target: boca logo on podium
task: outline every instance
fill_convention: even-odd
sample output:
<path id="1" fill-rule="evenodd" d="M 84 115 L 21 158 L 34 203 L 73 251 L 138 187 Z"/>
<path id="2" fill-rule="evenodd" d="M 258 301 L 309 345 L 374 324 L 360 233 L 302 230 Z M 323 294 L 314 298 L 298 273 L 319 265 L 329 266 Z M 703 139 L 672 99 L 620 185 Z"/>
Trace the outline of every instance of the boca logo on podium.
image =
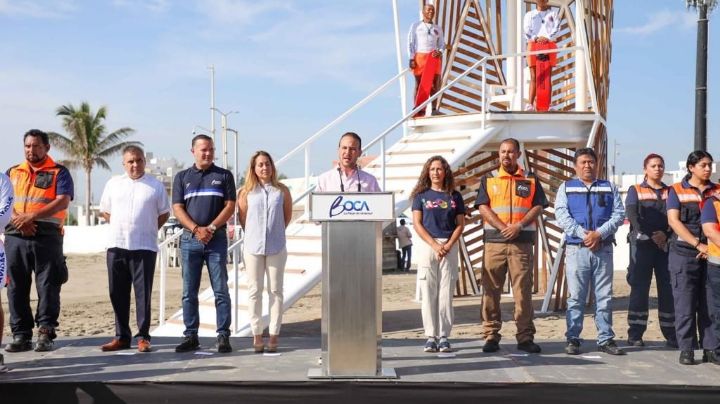
<path id="1" fill-rule="evenodd" d="M 315 221 L 386 221 L 394 219 L 394 198 L 392 193 L 312 193 L 310 200 L 310 220 Z"/>
<path id="2" fill-rule="evenodd" d="M 371 215 L 372 213 L 366 200 L 356 200 L 344 199 L 343 195 L 339 195 L 333 202 L 329 211 L 329 218 L 343 214 L 358 215 Z"/>

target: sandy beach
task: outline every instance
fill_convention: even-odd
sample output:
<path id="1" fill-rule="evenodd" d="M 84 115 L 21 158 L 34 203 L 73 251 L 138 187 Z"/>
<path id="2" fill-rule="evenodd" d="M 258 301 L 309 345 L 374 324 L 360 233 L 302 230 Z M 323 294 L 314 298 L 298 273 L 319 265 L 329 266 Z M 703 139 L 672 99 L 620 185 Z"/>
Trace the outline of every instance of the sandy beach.
<path id="1" fill-rule="evenodd" d="M 61 296 L 62 306 L 58 334 L 62 336 L 114 336 L 113 312 L 109 301 L 107 273 L 104 254 L 69 255 L 70 280 L 63 287 Z M 415 273 L 390 273 L 383 275 L 383 336 L 387 338 L 423 338 L 419 303 L 413 302 L 415 291 Z M 317 286 L 285 313 L 282 332 L 283 336 L 320 336 L 321 287 Z M 455 324 L 452 337 L 466 339 L 481 338 L 480 315 L 480 297 L 455 298 Z M 627 300 L 629 289 L 625 281 L 625 271 L 615 271 L 613 308 L 614 312 L 614 328 L 619 342 L 627 338 Z M 537 329 L 536 340 L 563 340 L 565 330 L 565 313 L 559 312 L 537 317 L 535 323 Z M 182 287 L 179 268 L 171 268 L 168 273 L 167 286 L 167 315 L 179 310 Z M 513 304 L 511 297 L 505 296 L 503 300 L 503 342 L 514 343 L 515 326 L 512 317 Z M 663 341 L 657 322 L 657 307 L 656 294 L 653 284 L 649 325 L 644 338 L 649 341 Z M 591 341 L 596 335 L 592 315 L 586 315 L 583 336 Z M 6 289 L 2 290 L 2 301 L 6 316 L 6 323 L 3 331 L 6 343 L 10 334 Z M 153 298 L 154 323 L 157 323 L 159 292 L 159 274 L 156 274 L 155 291 Z M 534 299 L 536 309 L 540 307 L 542 296 L 537 294 Z M 202 289 L 208 286 L 207 276 L 204 274 Z M 131 326 L 134 332 L 134 314 L 131 314 Z M 32 307 L 37 303 L 33 295 Z"/>

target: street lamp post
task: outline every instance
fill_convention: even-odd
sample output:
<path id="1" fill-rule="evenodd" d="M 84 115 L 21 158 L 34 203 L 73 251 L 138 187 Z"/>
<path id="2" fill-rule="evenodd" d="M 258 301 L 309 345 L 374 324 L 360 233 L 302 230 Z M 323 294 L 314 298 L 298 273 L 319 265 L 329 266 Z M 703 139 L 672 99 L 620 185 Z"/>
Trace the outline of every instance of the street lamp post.
<path id="1" fill-rule="evenodd" d="M 211 83 L 210 92 L 210 99 L 211 121 L 210 120 L 211 129 L 209 130 L 211 138 L 214 142 L 215 138 L 215 118 L 214 114 L 215 102 L 215 70 L 214 65 L 211 65 L 207 67 L 210 72 L 210 79 Z"/>
<path id="2" fill-rule="evenodd" d="M 227 148 L 227 116 L 234 113 L 238 113 L 238 111 L 231 111 L 224 113 L 220 110 L 212 106 L 211 110 L 216 112 L 220 114 L 222 118 L 221 122 L 223 134 L 222 135 L 223 158 L 222 162 L 223 164 L 223 168 L 227 168 L 227 153 L 228 155 Z"/>
<path id="3" fill-rule="evenodd" d="M 238 144 L 238 140 L 239 134 L 237 130 L 230 128 L 225 128 L 226 132 L 231 132 L 234 136 L 234 158 L 233 175 L 236 183 L 239 183 L 240 179 L 239 178 L 240 172 L 239 167 Z M 234 240 L 236 240 L 239 235 L 238 220 L 237 210 L 233 216 L 234 231 Z"/>
<path id="4" fill-rule="evenodd" d="M 622 182 L 617 180 L 616 175 L 616 157 L 618 156 L 619 152 L 616 147 L 620 145 L 615 139 L 613 142 L 613 157 L 611 170 L 612 172 L 612 177 L 611 181 L 617 185 Z"/>
<path id="5" fill-rule="evenodd" d="M 707 150 L 707 72 L 708 50 L 708 15 L 718 4 L 717 0 L 685 0 L 688 7 L 697 9 L 698 13 L 697 43 L 696 56 L 696 78 L 695 101 L 695 125 L 694 142 L 695 150 Z"/>

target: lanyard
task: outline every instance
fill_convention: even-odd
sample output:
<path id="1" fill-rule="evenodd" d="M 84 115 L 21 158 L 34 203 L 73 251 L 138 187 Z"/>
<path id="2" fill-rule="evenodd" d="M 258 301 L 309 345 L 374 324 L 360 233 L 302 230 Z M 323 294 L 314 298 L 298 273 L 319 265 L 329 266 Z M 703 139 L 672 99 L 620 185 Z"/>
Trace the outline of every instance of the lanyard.
<path id="1" fill-rule="evenodd" d="M 337 170 L 339 175 L 341 192 L 345 192 L 345 189 L 342 176 L 341 169 L 340 170 L 339 166 Z M 359 170 L 360 169 L 356 168 L 357 184 L 357 192 L 361 192 L 361 186 L 359 174 Z"/>

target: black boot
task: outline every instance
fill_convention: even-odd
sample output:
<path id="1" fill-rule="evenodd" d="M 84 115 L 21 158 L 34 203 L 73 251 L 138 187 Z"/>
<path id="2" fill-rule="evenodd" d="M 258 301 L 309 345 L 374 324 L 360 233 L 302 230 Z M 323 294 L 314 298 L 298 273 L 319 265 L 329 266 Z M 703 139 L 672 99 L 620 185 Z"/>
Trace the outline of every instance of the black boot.
<path id="1" fill-rule="evenodd" d="M 679 359 L 679 363 L 685 365 L 693 365 L 694 363 L 694 353 L 693 349 L 688 351 L 681 351 L 680 354 Z"/>
<path id="2" fill-rule="evenodd" d="M 21 352 L 28 351 L 32 349 L 32 344 L 31 340 L 32 339 L 20 334 L 18 334 L 13 336 L 13 341 L 7 344 L 5 348 L 6 352 Z"/>

